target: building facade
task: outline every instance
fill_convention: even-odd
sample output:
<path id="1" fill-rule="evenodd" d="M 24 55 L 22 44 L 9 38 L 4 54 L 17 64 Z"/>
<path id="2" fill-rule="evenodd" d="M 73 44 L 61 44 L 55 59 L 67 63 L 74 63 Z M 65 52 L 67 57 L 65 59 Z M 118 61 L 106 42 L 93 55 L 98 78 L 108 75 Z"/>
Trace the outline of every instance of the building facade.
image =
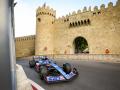
<path id="1" fill-rule="evenodd" d="M 69 13 L 69 15 L 64 16 L 60 18 L 56 18 L 56 11 L 49 7 L 45 5 L 41 6 L 43 7 L 38 7 L 37 11 L 36 12 L 36 34 L 32 40 L 31 41 L 31 36 L 23 37 L 16 38 L 16 52 L 17 56 L 21 57 L 22 56 L 26 56 L 34 54 L 37 55 L 57 54 L 67 54 L 86 53 L 84 52 L 91 54 L 120 54 L 120 0 L 117 0 L 115 7 L 111 1 L 106 8 L 104 4 L 102 4 L 99 10 L 97 6 L 95 6 L 93 11 L 91 8 L 87 9 L 85 6 L 83 11 L 79 10 L 76 12 Z"/>

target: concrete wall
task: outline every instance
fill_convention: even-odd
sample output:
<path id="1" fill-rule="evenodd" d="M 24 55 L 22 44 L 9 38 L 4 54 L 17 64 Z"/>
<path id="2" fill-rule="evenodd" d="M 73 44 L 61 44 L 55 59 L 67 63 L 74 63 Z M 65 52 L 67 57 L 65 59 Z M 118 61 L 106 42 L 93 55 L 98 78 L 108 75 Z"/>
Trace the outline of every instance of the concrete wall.
<path id="1" fill-rule="evenodd" d="M 17 90 L 33 90 L 30 82 L 29 81 L 29 80 L 26 75 L 21 65 L 16 64 L 16 70 L 17 84 Z"/>
<path id="2" fill-rule="evenodd" d="M 35 36 L 33 35 L 29 36 L 21 37 L 17 37 L 15 43 L 16 41 L 16 57 L 21 57 L 30 56 L 35 54 Z"/>

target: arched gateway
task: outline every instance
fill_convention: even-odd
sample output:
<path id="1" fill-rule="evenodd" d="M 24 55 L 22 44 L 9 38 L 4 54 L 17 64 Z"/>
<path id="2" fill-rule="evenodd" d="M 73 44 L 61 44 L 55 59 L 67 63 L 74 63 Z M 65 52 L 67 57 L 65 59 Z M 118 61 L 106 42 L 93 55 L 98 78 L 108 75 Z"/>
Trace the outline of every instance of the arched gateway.
<path id="1" fill-rule="evenodd" d="M 74 52 L 75 54 L 80 53 L 89 53 L 88 43 L 86 39 L 84 37 L 78 36 L 80 37 L 76 37 L 73 42 L 74 48 Z"/>

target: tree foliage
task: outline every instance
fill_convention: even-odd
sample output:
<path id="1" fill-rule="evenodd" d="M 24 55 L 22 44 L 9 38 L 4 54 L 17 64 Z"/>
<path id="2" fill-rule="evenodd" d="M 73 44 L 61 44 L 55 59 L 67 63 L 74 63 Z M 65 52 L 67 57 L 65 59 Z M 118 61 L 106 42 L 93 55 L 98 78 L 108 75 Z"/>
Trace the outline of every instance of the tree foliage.
<path id="1" fill-rule="evenodd" d="M 84 37 L 79 37 L 77 38 L 76 38 L 74 42 L 75 46 L 75 53 L 82 53 L 87 47 L 88 49 L 88 44 L 86 40 L 87 39 L 82 38 Z"/>

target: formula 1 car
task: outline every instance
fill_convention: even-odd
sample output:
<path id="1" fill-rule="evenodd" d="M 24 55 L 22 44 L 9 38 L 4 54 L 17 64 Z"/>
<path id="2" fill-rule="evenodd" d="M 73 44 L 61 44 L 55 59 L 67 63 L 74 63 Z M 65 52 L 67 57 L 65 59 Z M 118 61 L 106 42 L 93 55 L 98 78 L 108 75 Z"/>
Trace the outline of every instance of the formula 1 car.
<path id="1" fill-rule="evenodd" d="M 72 79 L 78 75 L 78 72 L 76 68 L 74 68 L 72 69 L 70 64 L 68 63 L 63 64 L 63 66 L 62 67 L 58 66 L 55 62 L 49 59 L 45 56 L 46 57 L 39 57 L 39 59 L 35 59 L 35 58 L 31 61 L 29 61 L 30 68 L 31 66 L 36 68 L 34 69 L 39 73 L 40 79 L 46 81 L 47 83 L 51 83 L 63 81 L 68 81 Z M 34 66 L 33 64 L 34 61 Z"/>
<path id="2" fill-rule="evenodd" d="M 54 63 L 50 61 L 49 64 L 50 64 L 49 68 L 48 66 L 43 66 L 45 65 L 40 66 L 40 70 L 39 75 L 41 79 L 42 80 L 43 80 L 48 83 L 51 83 L 64 81 L 68 81 L 72 79 L 78 75 L 78 72 L 76 68 L 74 68 L 72 69 L 70 64 L 68 63 L 63 64 L 63 67 L 61 67 Z"/>

